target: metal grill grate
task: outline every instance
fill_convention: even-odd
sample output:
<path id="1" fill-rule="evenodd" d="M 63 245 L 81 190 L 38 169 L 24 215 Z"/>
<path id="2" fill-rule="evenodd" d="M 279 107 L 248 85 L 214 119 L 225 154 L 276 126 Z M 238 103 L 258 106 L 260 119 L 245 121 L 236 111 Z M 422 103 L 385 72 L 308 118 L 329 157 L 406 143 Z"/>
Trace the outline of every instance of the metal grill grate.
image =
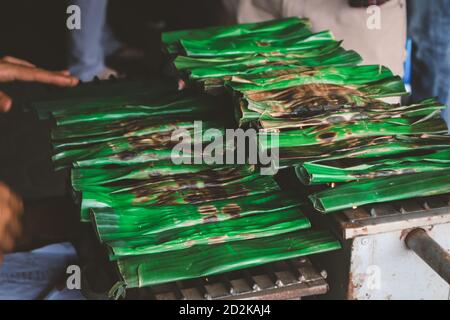
<path id="1" fill-rule="evenodd" d="M 450 222 L 450 194 L 436 196 L 404 200 L 374 205 L 359 207 L 360 208 L 346 210 L 341 214 L 335 216 L 339 223 L 343 232 L 343 239 L 350 239 L 371 234 L 422 227 Z"/>
<path id="2" fill-rule="evenodd" d="M 308 296 L 324 294 L 328 291 L 328 285 L 325 280 L 326 275 L 325 271 L 320 273 L 316 271 L 309 260 L 305 258 L 297 259 L 279 262 L 263 266 L 206 278 L 179 282 L 139 289 L 129 292 L 130 297 L 142 299 L 171 300 L 225 300 L 229 299 L 238 300 L 244 300 L 248 299 L 259 300 L 292 299 L 298 299 Z"/>

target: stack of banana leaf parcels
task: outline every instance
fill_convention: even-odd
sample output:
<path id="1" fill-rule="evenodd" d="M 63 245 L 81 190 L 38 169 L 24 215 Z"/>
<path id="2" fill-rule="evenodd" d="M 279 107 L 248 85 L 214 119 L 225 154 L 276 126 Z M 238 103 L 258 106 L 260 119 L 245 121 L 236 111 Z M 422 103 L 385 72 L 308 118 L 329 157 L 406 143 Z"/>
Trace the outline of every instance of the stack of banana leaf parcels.
<path id="1" fill-rule="evenodd" d="M 401 79 L 382 66 L 360 66 L 361 58 L 356 52 L 343 49 L 330 32 L 313 33 L 307 19 L 290 18 L 260 23 L 165 33 L 162 42 L 171 62 L 170 72 L 179 79 L 178 85 L 138 86 L 94 93 L 76 89 L 70 98 L 40 105 L 41 115 L 50 114 L 58 124 L 52 132 L 52 142 L 55 148 L 54 163 L 58 169 L 71 168 L 71 185 L 79 196 L 82 222 L 92 223 L 99 240 L 108 250 L 110 259 L 117 267 L 120 278 L 112 293 L 120 293 L 126 288 L 142 287 L 218 274 L 282 260 L 338 249 L 340 245 L 329 232 L 313 229 L 304 213 L 309 204 L 294 190 L 283 190 L 272 176 L 262 175 L 258 165 L 245 164 L 237 165 L 207 164 L 197 160 L 196 150 L 202 150 L 212 139 L 200 133 L 210 128 L 223 135 L 228 128 L 251 128 L 269 139 L 260 139 L 260 150 L 271 151 L 274 145 L 279 149 L 279 168 L 294 168 L 300 182 L 313 187 L 309 199 L 318 210 L 326 213 L 367 204 L 450 192 L 450 138 L 439 112 L 445 107 L 432 99 L 408 107 L 384 102 L 383 98 L 401 96 L 406 93 Z M 174 154 L 180 130 L 195 137 L 186 152 Z M 227 109 L 223 102 L 231 101 L 234 108 Z M 201 131 L 195 124 L 202 120 Z M 237 120 L 228 124 L 227 117 Z M 277 145 L 269 140 L 276 137 Z"/>
<path id="2" fill-rule="evenodd" d="M 198 88 L 210 94 L 230 93 L 234 102 L 237 121 L 242 128 L 256 127 L 260 134 L 277 133 L 281 168 L 294 167 L 300 181 L 311 188 L 310 201 L 319 212 L 328 213 L 374 203 L 450 193 L 450 138 L 446 124 L 439 116 L 445 107 L 432 98 L 409 106 L 387 103 L 387 98 L 400 97 L 406 94 L 402 79 L 385 67 L 376 65 L 359 65 L 362 59 L 356 52 L 345 50 L 330 32 L 313 33 L 307 20 L 294 18 L 280 20 L 218 28 L 167 33 L 163 37 L 166 50 L 172 57 L 172 70 L 180 79 L 181 86 Z M 273 144 L 268 141 L 260 143 L 262 149 L 270 149 Z"/>
<path id="3" fill-rule="evenodd" d="M 200 135 L 200 140 L 193 139 L 192 153 L 177 154 L 172 151 L 179 142 L 176 133 L 180 130 L 196 136 L 198 129 L 194 123 L 201 120 L 204 129 L 213 128 L 222 133 L 228 125 L 220 104 L 221 99 L 187 91 L 178 91 L 176 86 L 161 85 L 143 90 L 130 89 L 130 95 L 116 87 L 120 94 L 112 92 L 103 95 L 76 88 L 70 99 L 41 103 L 36 106 L 43 118 L 49 115 L 56 120 L 56 126 L 52 131 L 52 141 L 55 152 L 53 159 L 57 169 L 71 168 L 71 184 L 80 202 L 82 221 L 93 225 L 99 240 L 108 250 L 110 259 L 117 268 L 120 281 L 112 288 L 111 295 L 117 297 L 127 288 L 138 288 L 175 281 L 213 275 L 292 258 L 339 249 L 341 244 L 328 232 L 312 229 L 309 221 L 302 212 L 302 201 L 284 192 L 272 176 L 263 176 L 256 165 L 209 165 L 196 162 L 195 147 L 210 142 L 207 135 Z"/>

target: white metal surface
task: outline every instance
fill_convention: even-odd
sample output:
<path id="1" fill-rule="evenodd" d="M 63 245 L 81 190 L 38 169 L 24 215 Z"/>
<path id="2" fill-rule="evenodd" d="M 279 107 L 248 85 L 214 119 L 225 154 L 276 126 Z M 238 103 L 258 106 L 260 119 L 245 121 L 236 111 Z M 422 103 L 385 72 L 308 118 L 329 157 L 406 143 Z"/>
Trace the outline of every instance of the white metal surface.
<path id="1" fill-rule="evenodd" d="M 404 239 L 408 230 L 404 230 L 354 238 L 352 243 L 349 279 L 347 294 L 349 299 L 372 300 L 450 300 L 450 286 L 442 279 L 424 262 L 413 252 L 406 247 Z M 432 238 L 436 240 L 443 248 L 450 250 L 450 224 L 444 224 L 426 228 Z"/>

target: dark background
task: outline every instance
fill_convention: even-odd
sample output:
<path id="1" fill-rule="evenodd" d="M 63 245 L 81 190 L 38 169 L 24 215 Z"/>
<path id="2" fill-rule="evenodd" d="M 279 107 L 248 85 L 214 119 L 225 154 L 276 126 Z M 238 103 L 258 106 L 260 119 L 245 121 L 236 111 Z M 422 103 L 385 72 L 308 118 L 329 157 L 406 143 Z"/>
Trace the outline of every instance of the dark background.
<path id="1" fill-rule="evenodd" d="M 0 5 L 0 55 L 8 54 L 29 60 L 40 66 L 51 69 L 64 69 L 67 61 L 67 30 L 66 25 L 68 1 L 60 0 L 1 0 Z M 119 39 L 131 45 L 149 50 L 159 51 L 160 31 L 155 26 L 164 26 L 161 31 L 210 26 L 218 23 L 222 19 L 220 1 L 216 0 L 109 0 L 109 22 Z"/>

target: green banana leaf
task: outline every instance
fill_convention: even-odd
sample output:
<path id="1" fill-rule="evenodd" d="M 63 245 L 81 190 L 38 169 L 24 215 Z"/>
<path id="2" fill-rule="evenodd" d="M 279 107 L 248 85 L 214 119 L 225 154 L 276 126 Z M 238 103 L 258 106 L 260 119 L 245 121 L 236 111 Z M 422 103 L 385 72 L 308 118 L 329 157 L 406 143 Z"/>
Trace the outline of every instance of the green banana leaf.
<path id="1" fill-rule="evenodd" d="M 185 98 L 180 98 L 179 94 L 175 96 L 160 98 L 159 101 L 155 101 L 144 104 L 136 105 L 121 105 L 105 107 L 93 109 L 75 110 L 60 114 L 54 113 L 58 126 L 79 124 L 82 123 L 103 122 L 152 117 L 175 115 L 175 116 L 186 115 L 193 117 L 200 117 L 215 110 L 211 109 L 217 106 L 217 101 L 207 97 L 186 96 Z"/>
<path id="2" fill-rule="evenodd" d="M 301 201 L 280 191 L 266 193 L 250 196 L 245 196 L 230 200 L 229 199 L 216 201 L 206 204 L 201 204 L 195 205 L 191 204 L 166 206 L 150 206 L 146 207 L 138 206 L 131 206 L 117 209 L 109 208 L 97 208 L 91 210 L 91 217 L 96 221 L 96 228 L 100 241 L 105 242 L 109 242 L 136 236 L 153 235 L 171 230 L 204 224 L 215 223 L 255 215 L 260 215 L 266 213 L 273 213 L 296 209 L 300 211 Z"/>
<path id="3" fill-rule="evenodd" d="M 262 93 L 256 92 L 246 95 L 245 99 L 248 103 L 248 109 L 261 114 L 261 121 L 265 124 L 264 128 L 272 128 L 271 123 L 284 122 L 291 126 L 296 122 L 301 126 L 318 126 L 326 124 L 333 124 L 343 122 L 352 122 L 359 120 L 377 120 L 387 118 L 410 117 L 425 117 L 436 114 L 446 107 L 433 99 L 429 99 L 417 104 L 407 106 L 393 105 L 366 97 L 362 93 L 349 88 L 336 86 L 309 85 L 305 86 L 295 87 L 283 92 L 273 93 L 266 92 Z"/>
<path id="4" fill-rule="evenodd" d="M 356 65 L 361 62 L 361 58 L 355 51 L 348 51 L 336 46 L 332 53 L 327 47 L 324 53 L 319 51 L 315 57 L 309 56 L 305 58 L 300 54 L 275 55 L 265 54 L 256 54 L 234 58 L 195 58 L 182 56 L 178 56 L 174 62 L 176 69 L 180 71 L 185 70 L 188 72 L 191 79 L 217 78 L 221 78 L 240 75 L 241 76 L 257 74 L 270 71 L 290 69 L 301 67 L 336 66 Z"/>
<path id="5" fill-rule="evenodd" d="M 59 89 L 52 92 L 47 92 L 41 97 L 36 97 L 30 104 L 32 109 L 36 111 L 40 119 L 47 119 L 56 114 L 61 114 L 82 108 L 86 109 L 136 104 L 143 101 L 150 101 L 163 96 L 172 95 L 177 93 L 177 88 L 175 84 L 161 79 L 158 81 L 140 81 L 126 80 L 103 82 L 100 86 L 97 82 L 85 83 L 74 88 L 63 89 Z"/>
<path id="6" fill-rule="evenodd" d="M 233 199 L 246 195 L 255 195 L 273 191 L 279 190 L 279 186 L 271 176 L 262 176 L 258 173 L 247 176 L 233 176 L 233 171 L 228 171 L 230 177 L 224 178 L 219 173 L 218 177 L 210 177 L 206 180 L 202 180 L 195 176 L 185 177 L 169 177 L 161 181 L 141 182 L 137 184 L 115 187 L 104 187 L 105 189 L 99 192 L 87 191 L 83 191 L 82 195 L 81 214 L 83 221 L 89 221 L 89 209 L 110 207 L 117 208 L 129 206 L 168 205 L 197 204 L 210 202 L 218 200 Z"/>
<path id="7" fill-rule="evenodd" d="M 188 163 L 193 161 L 192 159 L 196 157 L 195 153 L 188 155 L 176 156 L 178 155 L 173 155 L 172 149 L 145 149 L 141 150 L 123 151 L 122 152 L 110 155 L 100 157 L 96 156 L 81 160 L 76 160 L 72 165 L 76 168 L 100 168 L 109 166 L 114 167 L 121 167 L 138 165 L 149 164 L 158 161 L 167 161 L 175 159 L 179 161 Z M 67 168 L 69 161 L 64 160 L 64 162 L 62 161 L 55 161 L 56 166 L 56 170 Z"/>
<path id="8" fill-rule="evenodd" d="M 72 180 L 73 187 L 77 191 L 105 192 L 110 193 L 131 189 L 137 187 L 147 186 L 152 185 L 156 192 L 160 185 L 165 185 L 173 183 L 175 181 L 190 181 L 190 178 L 194 177 L 203 183 L 214 181 L 215 182 L 225 182 L 242 177 L 244 182 L 247 176 L 250 180 L 256 176 L 256 167 L 251 165 L 232 166 L 222 165 L 211 166 L 203 165 L 188 165 L 186 170 L 182 170 L 172 169 L 176 167 L 184 168 L 184 165 L 178 166 L 172 164 L 172 167 L 166 169 L 170 173 L 166 175 L 155 174 L 149 175 L 143 175 L 139 173 L 137 179 L 122 179 L 111 181 L 111 179 L 106 180 L 100 180 L 96 179 L 97 183 L 89 183 L 83 179 L 83 183 L 76 184 L 77 180 Z M 153 173 L 150 170 L 158 170 L 159 166 L 165 163 L 170 163 L 170 161 L 157 161 L 147 172 Z M 106 171 L 110 168 L 97 169 L 87 168 L 89 170 L 99 171 L 101 170 Z M 127 166 L 119 169 L 127 169 L 130 167 Z M 195 175 L 191 174 L 195 171 Z"/>
<path id="9" fill-rule="evenodd" d="M 256 23 L 241 24 L 229 26 L 223 26 L 199 29 L 183 30 L 180 31 L 166 32 L 162 34 L 162 41 L 166 47 L 167 51 L 172 54 L 179 53 L 180 48 L 179 43 L 180 39 L 198 40 L 207 39 L 216 39 L 227 38 L 246 35 L 257 35 L 272 34 L 293 26 L 301 26 L 305 28 L 310 28 L 310 20 L 294 17 L 282 19 L 273 20 Z"/>
<path id="10" fill-rule="evenodd" d="M 134 165 L 115 168 L 74 168 L 71 172 L 71 177 L 72 185 L 75 190 L 80 191 L 90 186 L 99 186 L 128 180 L 146 180 L 153 177 L 157 177 L 170 176 L 182 174 L 193 174 L 210 171 L 213 172 L 222 168 L 222 165 L 190 164 L 185 164 L 181 166 L 174 165 L 171 160 L 156 161 L 139 165 Z"/>
<path id="11" fill-rule="evenodd" d="M 344 66 L 311 68 L 301 67 L 295 69 L 275 71 L 249 76 L 235 76 L 224 83 L 234 90 L 244 94 L 249 91 L 285 89 L 287 88 L 310 84 L 331 84 L 343 86 L 350 86 L 350 88 L 363 92 L 366 96 L 374 98 L 405 95 L 406 91 L 403 83 L 401 77 L 394 76 L 390 70 L 384 67 L 376 65 L 367 65 L 362 66 Z"/>
<path id="12" fill-rule="evenodd" d="M 106 143 L 111 144 L 124 139 L 132 140 L 137 140 L 141 138 L 145 139 L 157 136 L 163 136 L 165 132 L 171 134 L 177 130 L 185 130 L 189 132 L 195 132 L 196 127 L 194 121 L 174 121 L 170 123 L 160 118 L 161 119 L 152 119 L 149 122 L 147 119 L 135 121 L 121 122 L 124 126 L 120 127 L 116 121 L 110 132 L 93 136 L 88 136 L 60 139 L 54 139 L 53 147 L 58 152 L 64 150 L 90 146 L 95 145 L 97 146 L 101 143 Z M 203 122 L 206 128 L 216 128 L 222 126 L 218 123 L 210 122 Z M 58 133 L 54 132 L 54 134 L 58 134 L 62 131 Z"/>
<path id="13" fill-rule="evenodd" d="M 301 212 L 298 208 L 294 208 L 287 210 L 258 214 L 219 222 L 202 224 L 180 228 L 156 234 L 150 234 L 138 236 L 134 234 L 132 237 L 113 241 L 109 241 L 106 243 L 110 251 L 110 259 L 115 260 L 129 256 L 135 256 L 173 251 L 186 249 L 194 246 L 209 245 L 254 239 L 278 235 L 310 228 L 310 224 L 307 218 Z"/>
<path id="14" fill-rule="evenodd" d="M 450 149 L 439 150 L 430 154 L 419 156 L 411 156 L 402 158 L 386 159 L 378 160 L 354 166 L 346 166 L 344 161 L 340 167 L 336 166 L 321 164 L 321 161 L 313 163 L 306 163 L 296 167 L 296 172 L 299 179 L 306 185 L 312 185 L 332 183 L 340 183 L 373 179 L 375 178 L 426 172 L 431 172 L 450 169 Z"/>
<path id="15" fill-rule="evenodd" d="M 51 135 L 52 141 L 59 143 L 69 141 L 84 141 L 85 139 L 92 140 L 92 143 L 107 141 L 115 139 L 122 136 L 136 136 L 154 133 L 158 130 L 168 131 L 164 128 L 166 127 L 170 128 L 180 123 L 183 125 L 192 126 L 193 121 L 189 121 L 180 117 L 176 117 L 170 122 L 164 117 L 150 117 L 152 118 L 136 119 L 129 119 L 114 121 L 106 123 L 100 122 L 88 123 L 80 123 L 72 125 L 59 126 L 53 129 Z"/>
<path id="16" fill-rule="evenodd" d="M 424 100 L 420 103 L 407 106 L 394 105 L 361 96 L 353 96 L 335 92 L 325 97 L 323 88 L 316 88 L 320 90 L 320 95 L 308 90 L 299 90 L 295 95 L 294 100 L 292 93 L 274 96 L 258 95 L 256 91 L 252 96 L 260 101 L 254 101 L 246 98 L 247 102 L 242 100 L 236 102 L 235 117 L 241 126 L 248 126 L 249 123 L 266 131 L 283 131 L 316 126 L 322 126 L 363 121 L 374 121 L 392 118 L 415 118 L 417 123 L 431 118 L 438 117 L 440 113 L 446 107 L 433 99 Z"/>
<path id="17" fill-rule="evenodd" d="M 289 119 L 285 120 L 281 118 L 271 118 L 264 115 L 261 117 L 259 122 L 262 128 L 269 131 L 278 130 L 283 130 L 300 129 L 313 126 L 322 126 L 345 123 L 357 122 L 363 120 L 370 120 L 375 121 L 383 119 L 406 117 L 418 117 L 418 121 L 429 116 L 426 112 L 431 109 L 433 110 L 433 115 L 439 115 L 442 108 L 442 106 L 433 106 L 428 108 L 409 112 L 398 111 L 394 108 L 385 112 L 386 113 L 366 111 L 363 109 L 359 110 L 355 108 L 349 109 L 343 109 L 337 112 L 328 112 L 322 115 L 314 116 L 304 119 Z"/>
<path id="18" fill-rule="evenodd" d="M 313 49 L 317 49 L 337 42 L 329 31 L 325 31 L 313 34 L 308 30 L 304 28 L 305 32 L 297 32 L 290 36 L 262 36 L 258 35 L 245 37 L 244 39 L 230 39 L 230 38 L 206 40 L 197 40 L 181 39 L 180 42 L 187 56 L 196 57 L 233 56 L 244 55 L 256 53 L 286 53 L 302 51 L 307 51 Z"/>
<path id="19" fill-rule="evenodd" d="M 345 123 L 330 125 L 311 127 L 299 130 L 293 130 L 279 133 L 275 138 L 262 131 L 258 134 L 265 139 L 260 139 L 262 150 L 267 151 L 273 144 L 272 139 L 277 139 L 279 144 L 279 148 L 294 148 L 298 146 L 305 148 L 320 148 L 326 144 L 335 144 L 340 141 L 350 140 L 356 138 L 379 137 L 400 135 L 404 136 L 408 135 L 435 134 L 446 134 L 447 130 L 445 122 L 439 118 L 431 118 L 420 122 L 416 122 L 410 118 L 397 118 L 393 119 L 383 119 L 376 121 L 362 121 L 347 124 Z"/>
<path id="20" fill-rule="evenodd" d="M 127 288 L 135 288 L 188 279 L 218 274 L 241 269 L 248 268 L 267 263 L 335 250 L 340 248 L 340 244 L 328 232 L 304 231 L 275 236 L 223 244 L 197 246 L 183 250 L 120 259 L 116 262 L 123 280 L 121 284 Z"/>
<path id="21" fill-rule="evenodd" d="M 307 162 L 322 161 L 327 161 L 351 158 L 368 159 L 379 157 L 390 157 L 394 155 L 399 155 L 411 152 L 411 150 L 415 150 L 419 152 L 426 150 L 430 150 L 447 149 L 450 144 L 450 136 L 416 135 L 409 136 L 386 136 L 362 138 L 357 138 L 339 141 L 336 142 L 332 141 L 315 146 L 295 146 L 279 149 L 280 167 L 296 166 Z"/>
<path id="22" fill-rule="evenodd" d="M 436 171 L 374 179 L 354 182 L 349 183 L 311 195 L 310 199 L 317 210 L 324 213 L 330 213 L 346 209 L 353 208 L 368 204 L 379 203 L 419 197 L 424 197 L 450 193 L 450 167 L 445 170 L 440 170 Z"/>
<path id="23" fill-rule="evenodd" d="M 73 164 L 78 167 L 93 166 L 103 166 L 113 164 L 120 165 L 145 163 L 160 160 L 166 160 L 178 157 L 193 157 L 196 155 L 194 146 L 187 146 L 185 154 L 190 150 L 192 154 L 186 155 L 187 154 L 178 155 L 172 152 L 173 147 L 182 142 L 174 138 L 173 134 L 183 127 L 172 126 L 164 128 L 169 131 L 162 130 L 143 136 L 132 136 L 119 138 L 112 140 L 85 146 L 76 144 L 75 148 L 68 149 L 64 149 L 53 156 L 53 162 L 57 168 L 63 168 L 71 166 Z M 191 128 L 185 127 L 186 131 L 190 133 L 192 137 L 198 133 L 203 133 L 192 124 Z M 196 145 L 210 142 L 210 137 L 197 134 L 202 141 L 192 141 Z M 225 134 L 225 129 L 221 129 L 222 133 Z"/>
<path id="24" fill-rule="evenodd" d="M 170 90 L 159 91 L 149 87 L 145 93 L 145 91 L 140 94 L 127 96 L 122 99 L 121 97 L 117 98 L 113 92 L 107 95 L 96 97 L 95 99 L 91 98 L 68 99 L 67 101 L 59 102 L 61 105 L 60 109 L 55 107 L 51 112 L 52 116 L 61 118 L 76 115 L 82 115 L 91 112 L 95 112 L 108 111 L 109 108 L 119 109 L 123 106 L 130 105 L 142 105 L 159 107 L 179 101 L 182 102 L 197 101 L 195 100 L 205 101 L 205 97 L 195 95 L 190 92 L 178 92 L 176 87 L 172 86 Z"/>

